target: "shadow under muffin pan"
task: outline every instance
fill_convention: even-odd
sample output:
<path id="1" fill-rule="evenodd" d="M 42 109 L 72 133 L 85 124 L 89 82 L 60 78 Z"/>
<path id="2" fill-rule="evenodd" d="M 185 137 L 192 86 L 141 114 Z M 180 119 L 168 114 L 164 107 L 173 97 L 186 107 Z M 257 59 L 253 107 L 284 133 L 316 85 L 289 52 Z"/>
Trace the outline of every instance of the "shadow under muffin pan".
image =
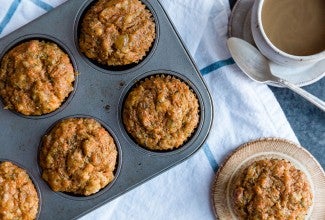
<path id="1" fill-rule="evenodd" d="M 93 1 L 70 0 L 56 8 L 8 35 L 0 39 L 0 54 L 5 53 L 10 45 L 14 45 L 19 41 L 32 37 L 47 39 L 55 42 L 68 53 L 78 72 L 78 81 L 73 96 L 64 107 L 54 114 L 50 114 L 45 117 L 23 117 L 8 110 L 0 109 L 0 154 L 2 159 L 14 161 L 21 165 L 32 174 L 42 196 L 41 210 L 39 219 L 72 219 L 77 218 L 106 203 L 185 160 L 199 150 L 206 139 L 211 127 L 213 116 L 212 99 L 202 77 L 176 31 L 158 0 L 142 1 L 152 13 L 156 24 L 157 37 L 151 50 L 141 63 L 129 69 L 116 71 L 106 68 L 99 67 L 92 63 L 79 51 L 77 39 L 76 39 L 79 20 L 84 11 Z M 38 147 L 43 136 L 53 124 L 64 118 L 82 115 L 93 117 L 106 126 L 120 148 L 118 153 L 122 156 L 118 160 L 120 168 L 114 181 L 98 193 L 88 197 L 78 197 L 54 192 L 41 177 L 41 173 L 38 163 Z M 157 152 L 146 150 L 135 143 L 126 132 L 122 121 L 121 110 L 125 97 L 131 87 L 140 80 L 150 75 L 173 75 L 185 82 L 196 94 L 199 102 L 199 123 L 191 138 L 181 147 L 173 151 Z"/>

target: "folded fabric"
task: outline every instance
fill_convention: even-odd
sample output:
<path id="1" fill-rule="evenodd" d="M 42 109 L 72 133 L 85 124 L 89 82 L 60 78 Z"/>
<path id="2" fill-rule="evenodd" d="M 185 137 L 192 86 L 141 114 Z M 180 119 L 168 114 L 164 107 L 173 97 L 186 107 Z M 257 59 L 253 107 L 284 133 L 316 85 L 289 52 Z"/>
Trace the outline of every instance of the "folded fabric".
<path id="1" fill-rule="evenodd" d="M 247 78 L 234 63 L 226 47 L 228 19 L 230 12 L 228 0 L 160 0 L 162 5 L 170 17 L 202 73 L 213 98 L 214 110 L 214 119 L 210 134 L 204 146 L 191 158 L 151 180 L 93 211 L 85 215 L 81 219 L 201 219 L 215 219 L 210 200 L 211 194 L 211 186 L 216 171 L 226 155 L 241 144 L 254 139 L 264 137 L 281 137 L 298 142 L 277 101 L 270 89 L 265 85 L 256 83 Z M 66 1 L 64 0 L 49 0 L 45 1 L 37 0 L 0 0 L 0 38 L 26 23 Z"/>

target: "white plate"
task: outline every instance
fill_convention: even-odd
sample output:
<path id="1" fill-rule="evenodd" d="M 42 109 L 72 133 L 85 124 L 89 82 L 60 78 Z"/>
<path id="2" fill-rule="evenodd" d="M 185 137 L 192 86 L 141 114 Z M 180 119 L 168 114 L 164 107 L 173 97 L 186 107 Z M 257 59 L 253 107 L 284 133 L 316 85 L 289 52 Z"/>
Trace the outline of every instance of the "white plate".
<path id="1" fill-rule="evenodd" d="M 315 64 L 306 66 L 292 67 L 283 66 L 273 63 L 271 65 L 271 73 L 281 78 L 285 79 L 294 84 L 298 86 L 304 86 L 309 85 L 319 80 L 325 76 L 325 59 Z M 237 0 L 231 14 L 228 26 L 228 33 L 229 37 L 235 37 L 240 38 L 254 45 L 255 45 L 252 35 L 250 26 L 251 16 L 251 9 L 255 0 Z M 269 84 L 273 86 L 277 86 L 279 85 Z"/>

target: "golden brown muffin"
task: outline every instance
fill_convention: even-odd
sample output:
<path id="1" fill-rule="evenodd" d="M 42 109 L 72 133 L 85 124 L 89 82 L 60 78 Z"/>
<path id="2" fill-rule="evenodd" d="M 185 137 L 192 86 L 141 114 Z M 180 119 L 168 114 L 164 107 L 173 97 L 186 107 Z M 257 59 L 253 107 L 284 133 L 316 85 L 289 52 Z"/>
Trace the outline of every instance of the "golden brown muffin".
<path id="1" fill-rule="evenodd" d="M 0 162 L 0 220 L 18 219 L 29 220 L 36 219 L 38 213 L 39 207 L 39 201 L 38 194 L 33 183 L 26 172 L 26 171 L 11 163 L 12 162 Z"/>
<path id="2" fill-rule="evenodd" d="M 54 43 L 35 40 L 32 40 L 18 45 L 5 54 L 1 62 L 0 73 L 0 94 L 5 104 L 5 108 L 17 111 L 25 115 L 41 115 L 52 112 L 60 107 L 62 103 L 68 96 L 73 89 L 73 83 L 75 79 L 75 72 L 68 56 Z"/>
<path id="3" fill-rule="evenodd" d="M 149 50 L 155 38 L 155 24 L 153 20 L 152 15 L 145 5 L 138 0 L 99 0 L 87 11 L 82 21 L 81 30 L 79 40 L 79 45 L 82 52 L 89 58 L 95 60 L 101 64 L 114 66 L 119 65 L 125 65 L 133 63 L 138 63 L 146 54 Z"/>
<path id="4" fill-rule="evenodd" d="M 67 192 L 75 194 L 87 196 L 97 192 L 111 182 L 114 178 L 114 172 L 117 161 L 117 149 L 111 136 L 96 120 L 88 118 L 70 118 L 63 120 L 54 126 L 49 133 L 44 136 L 40 152 L 40 165 L 42 169 L 42 178 L 47 181 L 51 188 L 55 191 Z"/>
<path id="5" fill-rule="evenodd" d="M 290 219 L 301 220 L 305 218 L 309 208 L 312 204 L 312 199 L 313 197 L 309 183 L 304 173 L 296 168 L 289 162 L 285 160 L 271 159 L 262 159 L 264 160 L 255 161 L 241 173 L 235 183 L 235 187 L 233 193 L 233 203 L 236 213 L 240 219 Z"/>
<path id="6" fill-rule="evenodd" d="M 151 150 L 168 150 L 179 147 L 191 136 L 199 121 L 199 105 L 196 96 L 187 85 L 174 77 L 168 76 L 157 76 L 146 79 L 137 86 L 133 88 L 126 98 L 123 109 L 123 121 L 126 129 L 139 144 Z"/>

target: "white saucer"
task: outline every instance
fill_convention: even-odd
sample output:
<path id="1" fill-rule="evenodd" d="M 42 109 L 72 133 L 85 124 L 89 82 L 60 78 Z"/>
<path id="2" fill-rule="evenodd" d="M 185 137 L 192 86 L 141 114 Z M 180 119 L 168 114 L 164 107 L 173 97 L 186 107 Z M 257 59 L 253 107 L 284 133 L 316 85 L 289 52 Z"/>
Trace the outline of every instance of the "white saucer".
<path id="1" fill-rule="evenodd" d="M 270 67 L 272 74 L 284 79 L 298 86 L 304 86 L 309 85 L 319 80 L 325 76 L 325 59 L 315 64 L 306 66 L 292 67 L 283 66 L 273 63 L 272 63 Z M 254 45 L 255 45 L 252 35 L 251 30 L 250 24 L 251 16 L 251 9 L 254 3 L 254 0 L 237 0 L 237 1 L 231 13 L 231 14 L 228 26 L 228 36 L 240 38 Z M 279 86 L 274 84 L 268 84 L 274 86 Z"/>

